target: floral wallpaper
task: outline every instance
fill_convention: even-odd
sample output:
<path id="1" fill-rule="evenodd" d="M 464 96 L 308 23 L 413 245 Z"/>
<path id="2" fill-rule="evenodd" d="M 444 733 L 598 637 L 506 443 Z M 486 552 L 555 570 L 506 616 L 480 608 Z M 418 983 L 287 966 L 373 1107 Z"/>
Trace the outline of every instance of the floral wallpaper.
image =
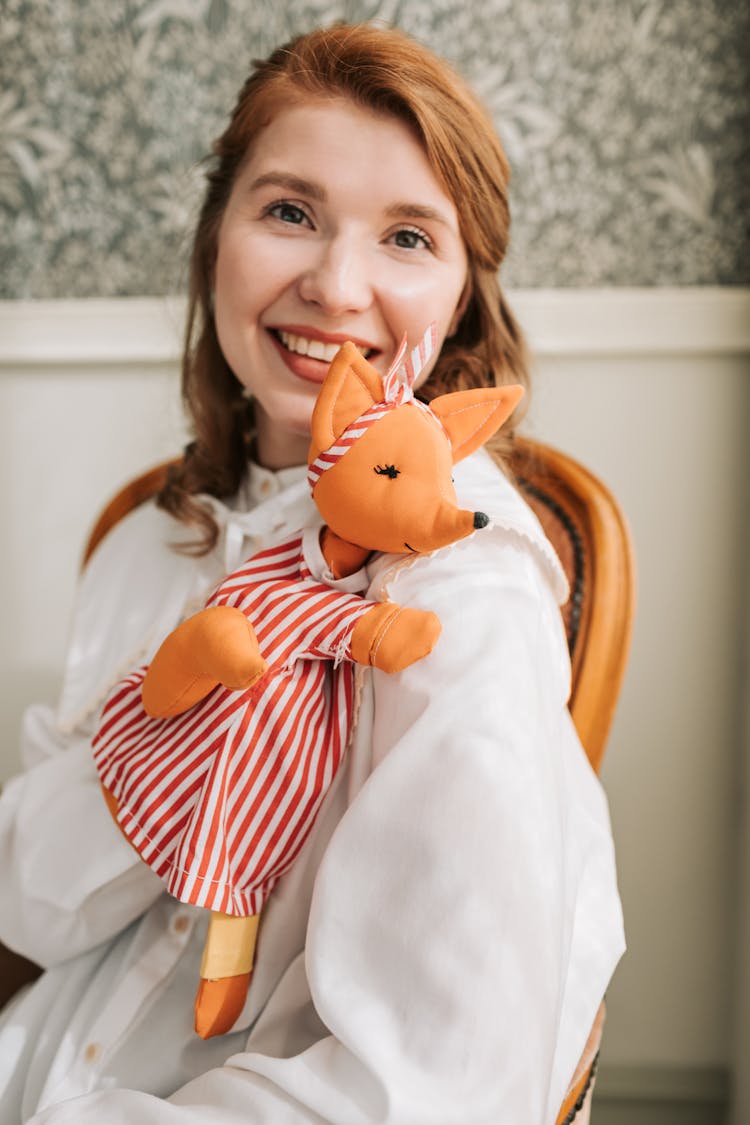
<path id="1" fill-rule="evenodd" d="M 354 22 L 376 18 L 399 25 L 443 55 L 465 74 L 491 111 L 514 167 L 512 249 L 504 270 L 505 283 L 517 287 L 641 286 L 750 283 L 748 59 L 750 55 L 750 7 L 731 0 L 287 0 L 0 0 L 0 298 L 151 295 L 184 289 L 189 231 L 201 192 L 201 158 L 224 123 L 251 61 L 297 32 L 341 18 Z"/>

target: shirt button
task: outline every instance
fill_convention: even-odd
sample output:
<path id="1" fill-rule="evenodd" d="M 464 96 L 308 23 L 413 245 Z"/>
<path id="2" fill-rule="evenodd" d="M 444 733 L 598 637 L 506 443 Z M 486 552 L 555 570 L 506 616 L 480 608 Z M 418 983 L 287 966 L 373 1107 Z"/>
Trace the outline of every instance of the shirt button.
<path id="1" fill-rule="evenodd" d="M 188 929 L 190 925 L 190 920 L 188 916 L 184 914 L 178 914 L 173 921 L 173 928 L 176 933 L 181 934 L 185 933 Z"/>
<path id="2" fill-rule="evenodd" d="M 102 1052 L 101 1044 L 91 1042 L 87 1045 L 83 1054 L 86 1062 L 92 1064 L 98 1060 Z"/>
<path id="3" fill-rule="evenodd" d="M 273 489 L 272 481 L 268 478 L 264 478 L 261 482 L 260 487 L 260 491 L 262 496 L 268 496 L 272 493 Z"/>

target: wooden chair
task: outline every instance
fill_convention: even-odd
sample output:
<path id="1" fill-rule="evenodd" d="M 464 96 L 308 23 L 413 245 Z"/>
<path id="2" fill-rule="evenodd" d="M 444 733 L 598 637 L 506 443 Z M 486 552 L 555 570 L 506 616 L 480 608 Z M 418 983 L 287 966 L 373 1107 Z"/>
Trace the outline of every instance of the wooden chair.
<path id="1" fill-rule="evenodd" d="M 612 494 L 592 473 L 563 453 L 530 439 L 518 439 L 510 463 L 516 484 L 537 515 L 560 558 L 570 584 L 571 596 L 563 611 L 572 665 L 572 692 L 569 706 L 576 729 L 594 770 L 599 771 L 628 656 L 635 596 L 635 577 L 632 547 L 625 520 Z M 126 514 L 161 490 L 172 461 L 157 466 L 124 486 L 104 508 L 90 533 L 84 552 L 84 565 L 105 535 Z M 604 1016 L 602 1005 L 558 1118 L 558 1125 L 587 1125 Z M 39 974 L 37 967 L 0 948 L 0 979 L 13 982 L 6 995 L 0 994 L 0 1004 L 19 987 Z"/>
<path id="2" fill-rule="evenodd" d="M 635 567 L 631 538 L 622 512 L 610 491 L 594 474 L 565 454 L 530 439 L 518 439 L 510 461 L 517 485 L 538 517 L 561 561 L 570 585 L 570 597 L 562 611 L 571 658 L 572 686 L 569 707 L 580 740 L 595 771 L 599 772 L 628 657 L 635 603 Z M 606 1007 L 602 1003 L 560 1112 L 556 1125 L 588 1125 Z"/>
<path id="3" fill-rule="evenodd" d="M 572 690 L 569 706 L 576 729 L 594 770 L 599 772 L 628 657 L 635 604 L 635 564 L 630 536 L 622 511 L 610 491 L 594 474 L 565 454 L 530 439 L 518 439 L 510 463 L 518 486 L 541 522 L 562 563 L 572 591 L 563 613 L 572 665 Z"/>

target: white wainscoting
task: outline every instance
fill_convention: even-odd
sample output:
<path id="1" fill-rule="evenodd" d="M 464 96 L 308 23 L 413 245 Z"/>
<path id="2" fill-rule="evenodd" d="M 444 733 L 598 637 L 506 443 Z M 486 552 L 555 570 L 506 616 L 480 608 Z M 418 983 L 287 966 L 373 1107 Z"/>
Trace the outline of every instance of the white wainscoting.
<path id="1" fill-rule="evenodd" d="M 747 1062 L 736 1070 L 736 1125 L 750 1121 L 750 982 L 745 952 L 750 946 L 750 834 L 745 827 L 748 799 L 741 796 L 749 756 L 743 702 L 747 687 L 748 609 L 747 549 L 750 416 L 750 290 L 516 291 L 510 300 L 534 347 L 536 377 L 527 430 L 569 451 L 602 476 L 621 499 L 633 529 L 639 564 L 639 604 L 632 658 L 602 777 L 610 799 L 630 948 L 609 991 L 609 1014 L 598 1093 L 601 1121 L 638 1120 L 637 1107 L 653 1106 L 654 1120 L 717 1121 L 735 1051 Z M 178 358 L 184 305 L 178 298 L 0 303 L 0 419 L 4 473 L 0 505 L 4 538 L 0 576 L 6 596 L 0 656 L 3 687 L 1 772 L 6 776 L 17 768 L 20 712 L 31 699 L 54 697 L 62 663 L 81 546 L 96 513 L 109 494 L 138 471 L 178 450 L 185 437 L 178 401 Z"/>

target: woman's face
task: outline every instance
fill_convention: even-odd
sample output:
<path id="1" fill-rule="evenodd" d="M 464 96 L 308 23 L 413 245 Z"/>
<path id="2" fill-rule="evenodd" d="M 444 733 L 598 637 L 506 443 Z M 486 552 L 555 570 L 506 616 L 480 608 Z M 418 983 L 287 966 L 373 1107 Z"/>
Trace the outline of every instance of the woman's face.
<path id="1" fill-rule="evenodd" d="M 220 345 L 229 365 L 256 401 L 258 459 L 272 469 L 305 462 L 309 440 L 310 417 L 316 395 L 337 347 L 349 338 L 359 345 L 375 367 L 385 375 L 404 332 L 411 347 L 417 345 L 430 321 L 437 324 L 438 350 L 421 377 L 426 378 L 444 340 L 458 326 L 467 276 L 467 259 L 454 204 L 434 176 L 423 149 L 406 124 L 339 98 L 292 105 L 282 110 L 258 136 L 234 186 L 219 231 L 215 277 L 215 318 Z"/>

